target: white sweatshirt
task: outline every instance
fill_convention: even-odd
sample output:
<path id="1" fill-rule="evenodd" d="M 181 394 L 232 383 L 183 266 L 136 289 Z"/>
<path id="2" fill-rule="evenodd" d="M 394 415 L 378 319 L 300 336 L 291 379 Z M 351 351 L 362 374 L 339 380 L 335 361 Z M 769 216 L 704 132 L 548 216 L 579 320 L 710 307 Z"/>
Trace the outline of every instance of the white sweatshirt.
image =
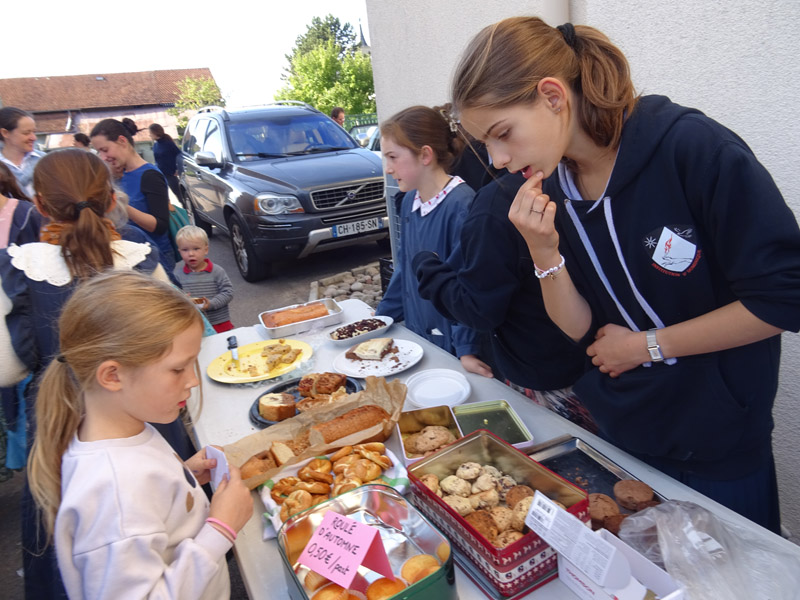
<path id="1" fill-rule="evenodd" d="M 231 547 L 229 540 L 206 522 L 210 503 L 197 481 L 168 444 L 152 426 L 146 424 L 144 431 L 134 437 L 81 443 L 75 436 L 62 460 L 62 499 L 55 524 L 55 543 L 59 566 L 69 598 L 152 598 L 222 599 L 230 597 L 230 584 L 225 554 Z"/>

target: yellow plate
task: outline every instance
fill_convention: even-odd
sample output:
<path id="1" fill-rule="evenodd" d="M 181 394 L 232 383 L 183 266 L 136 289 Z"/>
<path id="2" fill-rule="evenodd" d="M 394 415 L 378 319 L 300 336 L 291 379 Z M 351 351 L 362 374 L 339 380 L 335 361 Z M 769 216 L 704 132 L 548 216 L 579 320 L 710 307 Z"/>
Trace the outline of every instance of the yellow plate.
<path id="1" fill-rule="evenodd" d="M 261 355 L 262 350 L 267 346 L 276 345 L 281 341 L 274 339 L 248 344 L 239 348 L 240 368 L 238 372 L 232 364 L 233 360 L 230 351 L 225 352 L 213 360 L 207 368 L 207 374 L 213 380 L 224 383 L 243 383 L 259 381 L 277 377 L 293 370 L 312 355 L 313 351 L 310 345 L 299 340 L 283 339 L 283 343 L 294 349 L 300 349 L 302 353 L 291 363 L 281 363 L 270 371 L 266 371 L 265 362 Z M 258 375 L 250 375 L 247 371 L 248 365 L 255 365 L 259 371 Z"/>

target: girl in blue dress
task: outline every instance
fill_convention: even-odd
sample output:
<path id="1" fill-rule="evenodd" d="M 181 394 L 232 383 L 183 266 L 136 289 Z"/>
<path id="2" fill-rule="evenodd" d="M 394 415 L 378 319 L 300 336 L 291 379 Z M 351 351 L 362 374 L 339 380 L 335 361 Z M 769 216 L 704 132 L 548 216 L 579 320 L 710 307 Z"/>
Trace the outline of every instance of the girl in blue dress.
<path id="1" fill-rule="evenodd" d="M 102 160 L 106 161 L 113 168 L 123 172 L 119 183 L 123 191 L 128 195 L 129 203 L 127 210 L 130 224 L 144 231 L 159 250 L 161 263 L 167 273 L 171 274 L 175 264 L 175 257 L 169 237 L 169 198 L 166 178 L 156 167 L 143 159 L 136 151 L 133 136 L 137 131 L 132 121 L 125 123 L 112 119 L 104 119 L 93 128 L 90 135 L 93 146 Z"/>
<path id="2" fill-rule="evenodd" d="M 411 266 L 412 258 L 422 250 L 432 251 L 445 258 L 458 251 L 461 227 L 475 193 L 460 177 L 449 174 L 464 145 L 457 133 L 457 127 L 444 110 L 415 105 L 400 112 L 381 124 L 381 146 L 385 164 L 385 172 L 396 179 L 403 196 L 400 211 L 400 239 L 395 241 L 395 259 L 394 271 L 384 297 L 376 309 L 376 314 L 389 316 L 396 320 L 405 320 L 406 327 L 459 358 L 465 370 L 492 378 L 492 368 L 477 356 L 480 346 L 478 335 L 474 330 L 443 317 L 430 302 L 419 295 L 417 281 Z"/>

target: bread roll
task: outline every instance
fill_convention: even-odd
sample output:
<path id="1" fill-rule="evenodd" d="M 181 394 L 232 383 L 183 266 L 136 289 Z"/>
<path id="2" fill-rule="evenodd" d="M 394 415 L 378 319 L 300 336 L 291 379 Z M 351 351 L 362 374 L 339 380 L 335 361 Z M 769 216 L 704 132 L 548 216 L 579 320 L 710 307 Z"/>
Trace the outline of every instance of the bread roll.
<path id="1" fill-rule="evenodd" d="M 340 416 L 330 421 L 317 424 L 311 427 L 311 439 L 314 444 L 318 443 L 314 438 L 318 437 L 326 444 L 380 424 L 390 419 L 390 415 L 382 407 L 375 405 L 366 405 L 355 408 Z"/>
<path id="2" fill-rule="evenodd" d="M 281 421 L 295 416 L 295 399 L 293 395 L 286 393 L 273 393 L 260 396 L 258 409 L 261 417 L 269 421 Z"/>

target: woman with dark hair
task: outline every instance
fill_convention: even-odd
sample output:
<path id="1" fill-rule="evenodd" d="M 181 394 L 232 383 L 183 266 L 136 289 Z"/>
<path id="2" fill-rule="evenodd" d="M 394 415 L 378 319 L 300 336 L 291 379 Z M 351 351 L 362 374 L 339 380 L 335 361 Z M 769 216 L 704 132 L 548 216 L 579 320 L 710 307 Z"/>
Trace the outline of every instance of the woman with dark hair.
<path id="1" fill-rule="evenodd" d="M 179 201 L 183 202 L 178 182 L 177 163 L 177 158 L 180 154 L 180 149 L 160 124 L 154 123 L 149 126 L 150 137 L 154 142 L 153 151 L 156 164 L 167 180 L 168 185 Z"/>
<path id="2" fill-rule="evenodd" d="M 0 111 L 0 139 L 3 145 L 0 151 L 0 160 L 8 166 L 16 179 L 20 187 L 28 197 L 32 197 L 33 193 L 32 181 L 34 167 L 42 155 L 33 150 L 36 140 L 36 127 L 33 115 L 21 109 L 13 107 L 2 107 Z"/>
<path id="3" fill-rule="evenodd" d="M 129 203 L 127 210 L 130 224 L 144 231 L 157 247 L 160 254 L 160 262 L 168 274 L 172 272 L 175 262 L 174 254 L 169 237 L 169 199 L 166 180 L 157 168 L 143 159 L 136 151 L 134 144 L 133 137 L 138 130 L 130 118 L 122 122 L 113 119 L 104 119 L 93 128 L 90 135 L 92 143 L 101 159 L 105 161 L 114 169 L 121 169 L 123 173 L 119 183 L 124 192 L 128 195 Z"/>

